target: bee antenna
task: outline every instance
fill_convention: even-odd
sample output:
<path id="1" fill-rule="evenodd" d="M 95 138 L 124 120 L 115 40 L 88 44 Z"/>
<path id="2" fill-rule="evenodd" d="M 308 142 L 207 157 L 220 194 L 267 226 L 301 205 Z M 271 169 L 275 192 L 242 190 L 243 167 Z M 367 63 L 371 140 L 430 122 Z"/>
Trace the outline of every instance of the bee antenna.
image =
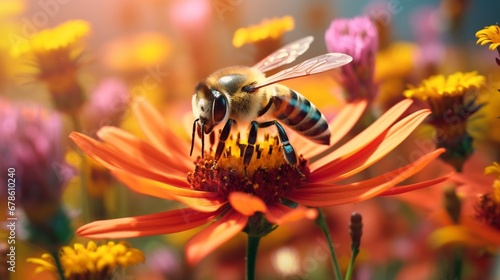
<path id="1" fill-rule="evenodd" d="M 192 136 L 191 144 L 190 155 L 191 157 L 193 150 L 194 146 L 195 136 L 196 126 L 199 120 L 199 118 L 198 118 L 196 119 L 195 119 L 193 123 Z"/>

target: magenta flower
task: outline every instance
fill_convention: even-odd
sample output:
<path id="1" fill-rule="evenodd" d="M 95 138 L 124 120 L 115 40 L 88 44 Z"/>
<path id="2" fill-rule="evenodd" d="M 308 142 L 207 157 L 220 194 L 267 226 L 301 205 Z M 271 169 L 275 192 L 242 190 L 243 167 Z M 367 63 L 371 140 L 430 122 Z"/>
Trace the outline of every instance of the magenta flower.
<path id="1" fill-rule="evenodd" d="M 327 48 L 329 52 L 338 52 L 347 54 L 353 57 L 353 61 L 349 64 L 341 68 L 340 81 L 346 92 L 346 98 L 349 100 L 354 100 L 358 98 L 366 98 L 373 101 L 376 93 L 376 88 L 373 80 L 376 50 L 378 49 L 378 40 L 377 29 L 374 23 L 367 17 L 356 17 L 351 19 L 334 19 L 325 34 L 325 40 Z"/>

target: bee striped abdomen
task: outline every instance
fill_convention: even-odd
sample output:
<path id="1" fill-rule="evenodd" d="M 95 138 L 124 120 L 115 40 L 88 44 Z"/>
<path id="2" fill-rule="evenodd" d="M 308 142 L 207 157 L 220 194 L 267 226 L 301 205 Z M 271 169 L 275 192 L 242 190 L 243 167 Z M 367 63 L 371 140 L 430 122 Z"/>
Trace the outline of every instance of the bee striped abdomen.
<path id="1" fill-rule="evenodd" d="M 330 138 L 330 131 L 328 123 L 322 113 L 309 101 L 299 93 L 285 87 L 277 87 L 277 94 L 274 98 L 274 106 L 275 104 L 274 116 L 283 123 L 297 132 L 315 142 L 328 145 Z"/>

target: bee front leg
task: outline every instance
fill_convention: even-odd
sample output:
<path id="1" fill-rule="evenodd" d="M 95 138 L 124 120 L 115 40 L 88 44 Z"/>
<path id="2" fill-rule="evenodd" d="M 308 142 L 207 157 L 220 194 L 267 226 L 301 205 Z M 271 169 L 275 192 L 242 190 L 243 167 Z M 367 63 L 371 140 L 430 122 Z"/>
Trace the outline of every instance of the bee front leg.
<path id="1" fill-rule="evenodd" d="M 259 125 L 260 124 L 256 121 L 252 121 L 251 124 L 249 133 L 248 138 L 248 144 L 245 149 L 244 152 L 243 157 L 244 161 L 244 165 L 245 171 L 249 164 L 253 155 L 255 149 L 255 145 L 257 138 L 257 132 Z"/>
<path id="2" fill-rule="evenodd" d="M 271 121 L 260 123 L 257 125 L 262 128 L 271 126 L 275 125 L 278 131 L 278 136 L 281 143 L 282 144 L 283 152 L 285 159 L 290 165 L 292 165 L 296 166 L 297 164 L 297 157 L 295 152 L 292 146 L 289 141 L 288 137 L 285 130 L 281 124 L 275 120 Z"/>
<path id="3" fill-rule="evenodd" d="M 228 119 L 221 132 L 219 138 L 219 140 L 215 154 L 214 165 L 215 166 L 217 162 L 220 158 L 225 147 L 225 142 L 229 136 L 231 129 L 231 127 L 234 121 L 233 119 Z"/>

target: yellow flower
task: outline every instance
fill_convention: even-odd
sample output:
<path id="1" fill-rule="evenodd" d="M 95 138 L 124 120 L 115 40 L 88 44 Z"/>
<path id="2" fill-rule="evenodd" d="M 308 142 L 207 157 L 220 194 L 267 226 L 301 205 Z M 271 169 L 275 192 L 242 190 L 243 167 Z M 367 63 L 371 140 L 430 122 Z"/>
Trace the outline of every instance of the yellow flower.
<path id="1" fill-rule="evenodd" d="M 103 54 L 104 64 L 111 70 L 119 72 L 133 72 L 138 70 L 143 71 L 145 68 L 157 65 L 162 62 L 169 59 L 172 53 L 172 44 L 169 39 L 162 34 L 158 33 L 148 32 L 120 38 L 109 42 L 103 49 Z"/>
<path id="2" fill-rule="evenodd" d="M 27 53 L 32 53 L 38 56 L 47 55 L 51 53 L 63 50 L 67 50 L 79 42 L 83 38 L 90 34 L 90 27 L 89 23 L 83 20 L 71 20 L 51 29 L 46 29 L 34 35 L 30 40 L 25 42 L 12 50 L 15 55 L 21 55 Z"/>
<path id="3" fill-rule="evenodd" d="M 79 59 L 84 49 L 81 43 L 82 39 L 90 33 L 90 26 L 86 21 L 80 20 L 71 20 L 51 29 L 46 29 L 36 34 L 28 41 L 18 44 L 12 48 L 12 53 L 17 56 L 26 54 L 34 58 L 37 69 L 36 78 L 46 84 L 51 95 L 55 107 L 60 111 L 71 114 L 76 112 L 84 102 L 84 95 L 77 79 L 77 72 L 80 66 Z"/>
<path id="4" fill-rule="evenodd" d="M 454 167 L 457 171 L 461 171 L 464 162 L 469 158 L 473 151 L 472 143 L 473 139 L 467 131 L 467 124 L 469 117 L 478 111 L 484 105 L 476 102 L 479 95 L 479 89 L 485 86 L 486 82 L 485 77 L 474 72 L 464 73 L 458 72 L 448 76 L 440 75 L 433 76 L 425 80 L 416 87 L 412 86 L 403 93 L 407 98 L 416 98 L 426 102 L 429 106 L 432 112 L 428 122 L 434 126 L 436 130 L 436 142 L 438 147 L 443 147 L 447 151 L 440 157 L 445 161 Z"/>
<path id="5" fill-rule="evenodd" d="M 294 18 L 290 16 L 286 16 L 281 18 L 274 18 L 270 20 L 264 19 L 260 24 L 251 26 L 244 28 L 239 28 L 234 34 L 232 44 L 237 48 L 249 43 L 257 43 L 268 39 L 275 40 L 280 40 L 284 33 L 288 31 L 293 30 L 294 26 Z"/>
<path id="6" fill-rule="evenodd" d="M 489 47 L 490 50 L 494 50 L 498 48 L 500 45 L 500 27 L 497 25 L 490 25 L 492 26 L 487 26 L 477 32 L 476 33 L 475 35 L 478 39 L 476 43 L 476 44 L 480 44 L 482 46 L 491 43 Z"/>
<path id="7" fill-rule="evenodd" d="M 133 248 L 126 242 L 109 242 L 98 247 L 95 242 L 91 241 L 85 246 L 79 243 L 75 243 L 73 247 L 65 246 L 60 249 L 60 261 L 65 278 L 69 280 L 74 279 L 108 279 L 119 266 L 123 268 L 145 262 L 145 258 L 143 254 L 140 250 Z M 36 269 L 35 273 L 46 271 L 56 272 L 57 270 L 53 256 L 49 254 L 43 254 L 41 258 L 30 258 L 26 261 L 39 265 Z"/>
<path id="8" fill-rule="evenodd" d="M 404 95 L 409 98 L 416 98 L 425 101 L 429 99 L 438 98 L 445 96 L 462 96 L 470 90 L 482 88 L 485 84 L 486 80 L 484 76 L 480 75 L 475 71 L 466 73 L 458 72 L 448 76 L 440 75 L 433 76 L 425 80 L 417 87 L 412 86 L 408 89 L 404 91 Z"/>

